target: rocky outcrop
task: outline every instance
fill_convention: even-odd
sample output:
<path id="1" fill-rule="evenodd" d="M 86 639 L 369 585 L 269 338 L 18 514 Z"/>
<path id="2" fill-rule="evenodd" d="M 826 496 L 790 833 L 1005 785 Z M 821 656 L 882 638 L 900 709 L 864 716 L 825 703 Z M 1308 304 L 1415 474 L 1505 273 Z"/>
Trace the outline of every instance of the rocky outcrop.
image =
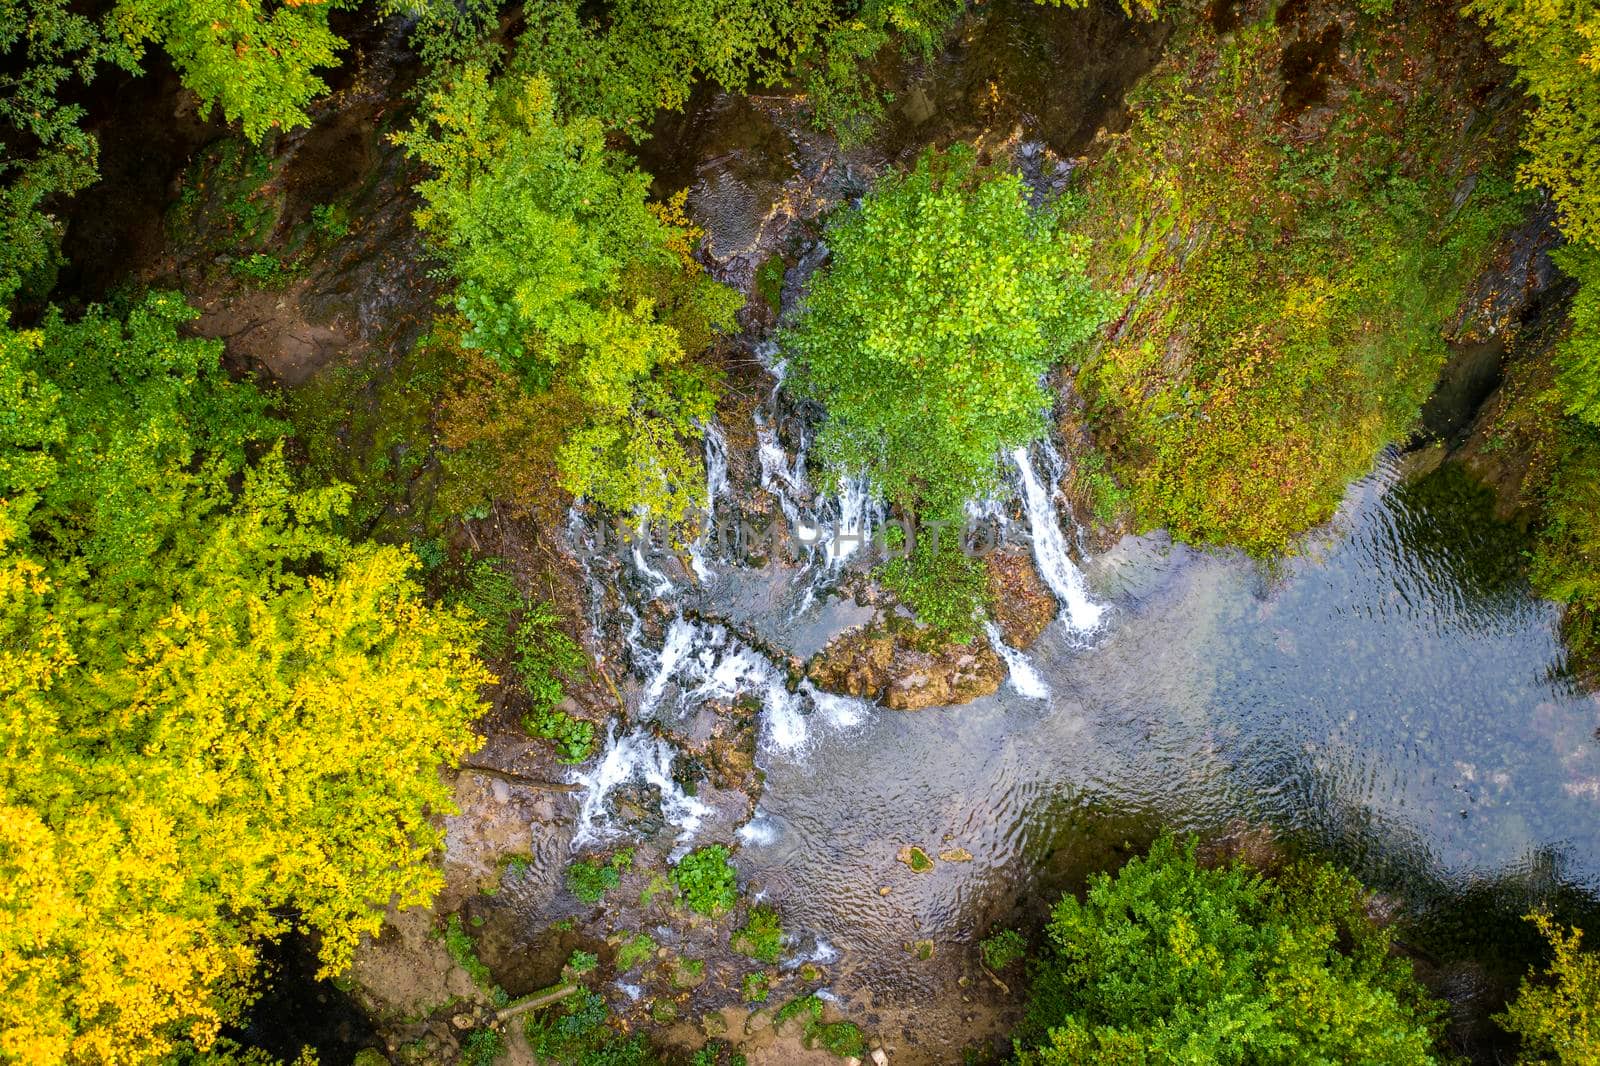
<path id="1" fill-rule="evenodd" d="M 1040 576 L 1028 551 L 1024 548 L 1012 546 L 1000 549 L 985 558 L 993 619 L 1008 644 L 1015 648 L 1026 649 L 1034 643 L 1057 614 L 1057 601 Z"/>
<path id="2" fill-rule="evenodd" d="M 907 710 L 963 704 L 996 691 L 1007 675 L 1006 664 L 983 637 L 961 644 L 941 644 L 929 641 L 927 633 L 906 620 L 894 616 L 836 636 L 808 665 L 806 674 L 813 683 L 825 691 L 878 701 L 890 709 Z"/>

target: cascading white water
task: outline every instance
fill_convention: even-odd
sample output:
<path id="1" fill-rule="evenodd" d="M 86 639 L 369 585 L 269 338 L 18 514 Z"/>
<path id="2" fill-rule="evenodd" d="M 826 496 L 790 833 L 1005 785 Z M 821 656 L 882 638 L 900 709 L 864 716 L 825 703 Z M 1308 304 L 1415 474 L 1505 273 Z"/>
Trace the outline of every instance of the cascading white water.
<path id="1" fill-rule="evenodd" d="M 708 806 L 686 793 L 672 778 L 673 749 L 664 741 L 639 729 L 619 737 L 614 726 L 608 732 L 605 746 L 599 759 L 591 769 L 574 771 L 571 781 L 582 788 L 574 849 L 602 842 L 615 832 L 610 823 L 607 802 L 612 792 L 629 782 L 640 781 L 659 789 L 662 817 L 679 830 L 675 842 L 682 848 L 692 838 L 704 819 L 713 812 Z"/>
<path id="2" fill-rule="evenodd" d="M 708 543 L 714 543 L 717 522 L 716 505 L 718 498 L 731 496 L 728 474 L 728 460 L 726 440 L 719 426 L 713 421 L 702 426 L 706 472 L 706 500 L 704 526 L 700 534 L 690 547 L 690 563 L 698 579 L 703 583 L 712 577 L 712 572 L 706 560 L 705 550 Z"/>
<path id="3" fill-rule="evenodd" d="M 1104 606 L 1093 601 L 1089 596 L 1082 573 L 1071 560 L 1052 497 L 1035 474 L 1026 447 L 1019 447 L 1010 454 L 1021 476 L 1024 503 L 1029 522 L 1033 552 L 1040 573 L 1066 610 L 1068 623 L 1074 630 L 1087 631 L 1097 627 L 1105 610 Z"/>
<path id="4" fill-rule="evenodd" d="M 986 622 L 985 627 L 991 645 L 1008 665 L 1008 683 L 1022 696 L 1033 699 L 1049 699 L 1050 690 L 1024 653 L 1006 643 L 997 626 L 992 622 Z"/>
<path id="5" fill-rule="evenodd" d="M 651 596 L 662 597 L 674 591 L 674 585 L 666 575 L 652 567 L 646 558 L 645 549 L 650 546 L 650 532 L 647 514 L 641 511 L 632 548 L 632 558 L 636 569 L 640 576 L 651 583 Z"/>

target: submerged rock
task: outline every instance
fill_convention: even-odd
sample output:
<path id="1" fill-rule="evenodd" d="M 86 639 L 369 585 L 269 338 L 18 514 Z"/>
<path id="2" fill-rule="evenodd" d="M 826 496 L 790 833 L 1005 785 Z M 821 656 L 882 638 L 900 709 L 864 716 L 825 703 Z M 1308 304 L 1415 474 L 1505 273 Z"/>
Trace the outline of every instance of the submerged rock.
<path id="1" fill-rule="evenodd" d="M 823 691 L 874 700 L 892 709 L 907 710 L 963 704 L 996 691 L 1007 675 L 1007 666 L 983 636 L 963 644 L 931 644 L 925 631 L 894 615 L 836 636 L 807 666 L 806 676 Z"/>

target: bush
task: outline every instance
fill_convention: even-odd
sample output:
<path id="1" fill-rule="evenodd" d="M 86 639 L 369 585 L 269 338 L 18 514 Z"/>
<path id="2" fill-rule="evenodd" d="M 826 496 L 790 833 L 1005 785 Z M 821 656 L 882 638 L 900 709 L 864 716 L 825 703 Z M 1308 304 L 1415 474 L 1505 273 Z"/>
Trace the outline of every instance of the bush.
<path id="1" fill-rule="evenodd" d="M 1580 952 L 1582 930 L 1563 931 L 1548 915 L 1537 913 L 1528 916 L 1547 940 L 1554 956 L 1550 967 L 1536 983 L 1525 978 L 1515 999 L 1495 1021 L 1522 1039 L 1519 1063 L 1576 1066 L 1600 1062 L 1600 954 Z"/>
<path id="2" fill-rule="evenodd" d="M 1052 399 L 1039 380 L 1072 345 L 1086 338 L 1100 322 L 1106 305 L 1085 279 L 1082 244 L 1062 232 L 1060 203 L 1030 210 L 1028 189 L 1018 175 L 984 171 L 968 148 L 925 152 L 910 173 L 885 178 L 856 210 L 848 210 L 827 229 L 831 260 L 812 282 L 798 323 L 782 335 L 782 344 L 796 359 L 795 387 L 828 407 L 816 450 L 819 459 L 834 470 L 865 471 L 891 501 L 909 510 L 957 519 L 965 501 L 998 485 L 997 454 L 1040 437 Z"/>
<path id="3" fill-rule="evenodd" d="M 1021 1064 L 1164 1062 L 1252 1063 L 1367 1062 L 1396 1066 L 1433 1063 L 1440 1011 L 1413 978 L 1409 964 L 1391 956 L 1389 934 L 1375 927 L 1363 912 L 1364 892 L 1354 880 L 1327 865 L 1296 864 L 1270 880 L 1240 865 L 1208 870 L 1196 864 L 1193 840 L 1182 846 L 1167 834 L 1116 874 L 1093 877 L 1083 903 L 1068 895 L 1054 909 L 1018 1051 Z"/>
<path id="4" fill-rule="evenodd" d="M 761 962 L 775 964 L 781 955 L 784 935 L 777 910 L 767 906 L 758 906 L 751 909 L 746 925 L 734 934 L 730 942 L 732 950 Z"/>
<path id="5" fill-rule="evenodd" d="M 626 871 L 632 866 L 632 849 L 625 849 L 616 853 L 603 863 L 586 860 L 581 860 L 568 867 L 565 878 L 568 890 L 582 902 L 593 904 L 599 902 L 609 890 L 619 886 L 621 873 Z"/>
<path id="6" fill-rule="evenodd" d="M 691 910 L 709 917 L 718 917 L 735 906 L 738 896 L 736 872 L 729 861 L 730 854 L 725 846 L 711 845 L 689 852 L 673 869 L 673 879 L 682 897 Z"/>
<path id="7" fill-rule="evenodd" d="M 977 635 L 989 601 L 988 572 L 981 561 L 966 554 L 959 543 L 959 530 L 951 528 L 940 537 L 936 548 L 932 536 L 921 536 L 908 556 L 892 560 L 878 569 L 878 577 L 882 584 L 916 612 L 917 617 L 941 638 L 957 643 L 969 641 Z"/>

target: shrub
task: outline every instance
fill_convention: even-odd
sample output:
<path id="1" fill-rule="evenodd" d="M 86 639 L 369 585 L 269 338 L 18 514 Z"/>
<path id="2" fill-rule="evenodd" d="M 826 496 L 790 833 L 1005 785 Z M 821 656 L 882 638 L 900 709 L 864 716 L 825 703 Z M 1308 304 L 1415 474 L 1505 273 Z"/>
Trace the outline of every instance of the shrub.
<path id="1" fill-rule="evenodd" d="M 621 873 L 627 871 L 631 866 L 633 856 L 632 849 L 625 849 L 616 853 L 603 863 L 586 860 L 581 860 L 568 867 L 565 878 L 568 890 L 581 901 L 592 904 L 600 901 L 608 890 L 619 886 Z"/>
<path id="2" fill-rule="evenodd" d="M 817 445 L 818 459 L 835 470 L 864 470 L 891 501 L 907 509 L 955 519 L 966 500 L 997 487 L 997 453 L 1039 438 L 1051 400 L 1040 379 L 1072 345 L 1086 338 L 1100 322 L 1106 306 L 1085 278 L 1082 244 L 1062 231 L 1060 203 L 1030 210 L 1028 190 L 1019 175 L 985 172 L 969 148 L 925 152 L 910 173 L 887 177 L 854 209 L 834 220 L 827 231 L 831 260 L 813 280 L 797 324 L 782 335 L 782 346 L 796 358 L 795 387 L 828 407 Z"/>
<path id="3" fill-rule="evenodd" d="M 986 569 L 980 560 L 966 554 L 959 543 L 959 529 L 949 529 L 935 542 L 932 536 L 920 536 L 910 555 L 891 560 L 878 569 L 878 577 L 882 584 L 916 612 L 917 617 L 940 637 L 953 642 L 968 642 L 977 635 L 988 605 L 989 589 Z"/>
<path id="4" fill-rule="evenodd" d="M 1572 1066 L 1600 1062 L 1600 954 L 1580 951 L 1582 930 L 1563 931 L 1547 914 L 1535 913 L 1528 916 L 1548 942 L 1553 953 L 1553 962 L 1537 983 L 1525 978 L 1517 996 L 1503 1013 L 1495 1020 L 1522 1040 L 1519 1062 Z"/>
<path id="5" fill-rule="evenodd" d="M 758 906 L 751 909 L 746 925 L 734 934 L 731 941 L 731 950 L 762 962 L 773 964 L 777 962 L 782 952 L 784 934 L 777 910 L 767 906 Z"/>
<path id="6" fill-rule="evenodd" d="M 580 950 L 574 950 L 568 960 L 567 965 L 574 974 L 584 974 L 590 972 L 598 966 L 598 958 L 596 954 Z"/>
<path id="7" fill-rule="evenodd" d="M 983 962 L 990 970 L 998 971 L 1026 957 L 1027 953 L 1027 941 L 1020 933 L 1012 929 L 1002 929 L 979 943 L 980 951 Z"/>
<path id="8" fill-rule="evenodd" d="M 1595 41 L 1600 38 L 1600 14 L 1582 3 L 1556 3 L 1532 6 L 1513 0 L 1470 0 L 1464 9 L 1488 26 L 1490 41 L 1504 52 L 1535 104 L 1524 129 L 1522 142 L 1529 155 L 1520 167 L 1520 179 L 1527 184 L 1549 189 L 1558 209 L 1562 229 L 1574 241 L 1600 246 L 1600 189 L 1593 176 L 1600 171 L 1600 65 L 1596 64 Z"/>
<path id="9" fill-rule="evenodd" d="M 440 768 L 482 744 L 470 726 L 483 709 L 477 691 L 491 680 L 474 658 L 475 626 L 464 614 L 434 607 L 410 578 L 417 561 L 404 548 L 352 542 L 333 530 L 350 500 L 345 488 L 298 489 L 290 477 L 264 397 L 220 368 L 220 343 L 178 337 L 177 327 L 193 315 L 177 298 L 156 294 L 119 319 L 93 307 L 73 324 L 51 313 L 40 330 L 0 332 L 0 684 L 0 908 L 0 951 L 9 973 L 0 1011 L 0 1045 L 30 1048 L 39 1062 L 164 1059 L 182 1033 L 204 1046 L 248 1004 L 255 945 L 297 926 L 316 938 L 325 974 L 343 970 L 360 939 L 377 932 L 385 906 L 427 903 L 443 882 L 432 857 L 443 839 L 438 817 L 454 807 Z"/>
<path id="10" fill-rule="evenodd" d="M 726 847 L 719 845 L 710 845 L 691 852 L 683 857 L 673 870 L 673 879 L 682 897 L 691 910 L 709 917 L 718 917 L 735 906 L 738 896 L 736 872 L 729 861 L 730 854 Z"/>
<path id="11" fill-rule="evenodd" d="M 1167 834 L 1116 874 L 1093 877 L 1084 902 L 1066 895 L 1053 911 L 1019 1048 L 1021 1064 L 1199 1061 L 1223 1063 L 1376 1062 L 1432 1064 L 1440 1010 L 1416 983 L 1408 963 L 1391 956 L 1389 935 L 1364 916 L 1364 892 L 1354 880 L 1327 865 L 1297 864 L 1270 880 L 1240 865 L 1208 870 L 1196 864 L 1193 840 L 1182 846 Z"/>

